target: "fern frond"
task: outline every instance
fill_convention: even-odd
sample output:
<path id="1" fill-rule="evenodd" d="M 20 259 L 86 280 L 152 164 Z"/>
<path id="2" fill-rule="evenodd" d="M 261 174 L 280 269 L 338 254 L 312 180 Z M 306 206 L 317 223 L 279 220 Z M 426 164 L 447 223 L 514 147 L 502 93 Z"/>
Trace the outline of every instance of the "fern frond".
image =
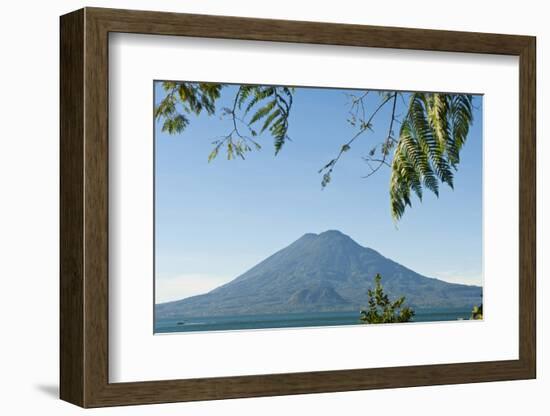
<path id="1" fill-rule="evenodd" d="M 277 104 L 277 100 L 273 100 L 269 102 L 264 106 L 257 110 L 255 114 L 252 117 L 249 122 L 249 124 L 252 124 L 259 120 L 263 118 L 271 112 L 276 105 Z"/>
<path id="2" fill-rule="evenodd" d="M 462 94 L 414 93 L 410 96 L 407 114 L 402 123 L 398 140 L 391 165 L 390 194 L 390 210 L 394 220 L 400 220 L 407 206 L 411 205 L 410 192 L 414 192 L 421 201 L 422 198 L 422 186 L 439 196 L 439 183 L 446 183 L 449 187 L 454 188 L 454 176 L 453 171 L 458 164 L 460 151 L 466 140 L 472 120 L 472 95 Z"/>

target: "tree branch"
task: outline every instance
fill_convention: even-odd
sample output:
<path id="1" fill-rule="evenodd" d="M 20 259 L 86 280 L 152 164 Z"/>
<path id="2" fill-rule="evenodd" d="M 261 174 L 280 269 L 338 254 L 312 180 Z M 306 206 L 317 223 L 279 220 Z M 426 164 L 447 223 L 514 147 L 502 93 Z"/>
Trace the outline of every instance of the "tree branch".
<path id="1" fill-rule="evenodd" d="M 386 166 L 391 167 L 390 163 L 387 163 L 387 159 L 389 152 L 389 147 L 390 143 L 393 147 L 394 141 L 392 136 L 393 126 L 395 119 L 396 108 L 397 98 L 398 93 L 396 91 L 393 95 L 393 101 L 391 118 L 389 126 L 388 134 L 384 143 L 385 147 L 382 152 L 382 158 L 364 158 L 368 165 L 371 170 L 368 174 L 361 178 L 367 178 L 371 176 L 377 172 L 382 166 Z M 369 162 L 374 162 L 379 163 L 374 169 Z"/>
<path id="2" fill-rule="evenodd" d="M 371 123 L 379 111 L 394 97 L 394 109 L 393 113 L 395 112 L 395 104 L 397 93 L 395 93 L 387 97 L 382 101 L 370 116 L 366 122 L 362 119 L 362 125 L 358 132 L 349 140 L 343 145 L 341 147 L 336 157 L 331 160 L 320 169 L 319 173 L 325 172 L 323 177 L 322 186 L 325 187 L 330 181 L 330 176 L 335 166 L 338 162 L 344 153 L 348 151 L 355 140 L 363 134 L 363 133 L 371 128 Z M 362 97 L 357 100 L 362 100 L 368 94 L 368 90 Z M 394 117 L 392 113 L 392 121 Z"/>

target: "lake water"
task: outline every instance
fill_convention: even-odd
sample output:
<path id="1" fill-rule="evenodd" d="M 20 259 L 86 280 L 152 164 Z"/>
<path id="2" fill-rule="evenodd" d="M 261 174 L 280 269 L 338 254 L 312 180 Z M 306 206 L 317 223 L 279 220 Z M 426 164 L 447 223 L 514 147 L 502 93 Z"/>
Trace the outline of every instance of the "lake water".
<path id="1" fill-rule="evenodd" d="M 202 331 L 220 331 L 275 328 L 331 326 L 354 325 L 360 324 L 358 312 L 324 312 L 320 313 L 303 313 L 281 314 L 225 316 L 172 319 L 158 319 L 155 323 L 155 333 L 191 332 Z M 451 308 L 435 308 L 431 309 L 415 309 L 415 316 L 413 322 L 426 322 L 453 321 L 461 319 L 469 319 L 471 310 Z"/>

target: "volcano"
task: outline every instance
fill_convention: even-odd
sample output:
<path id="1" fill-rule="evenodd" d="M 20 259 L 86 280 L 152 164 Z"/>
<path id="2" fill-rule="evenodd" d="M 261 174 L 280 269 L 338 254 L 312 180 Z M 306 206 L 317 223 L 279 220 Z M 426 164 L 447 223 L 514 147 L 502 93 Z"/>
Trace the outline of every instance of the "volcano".
<path id="1" fill-rule="evenodd" d="M 462 307 L 470 309 L 481 302 L 482 287 L 450 283 L 421 275 L 369 248 L 361 246 L 348 236 L 335 229 L 318 234 L 308 233 L 281 250 L 272 255 L 233 280 L 205 294 L 156 305 L 157 318 L 288 313 L 343 311 L 355 311 L 367 305 L 367 291 L 374 286 L 374 278 L 378 272 L 382 277 L 382 285 L 391 298 L 406 296 L 406 304 L 415 308 Z"/>

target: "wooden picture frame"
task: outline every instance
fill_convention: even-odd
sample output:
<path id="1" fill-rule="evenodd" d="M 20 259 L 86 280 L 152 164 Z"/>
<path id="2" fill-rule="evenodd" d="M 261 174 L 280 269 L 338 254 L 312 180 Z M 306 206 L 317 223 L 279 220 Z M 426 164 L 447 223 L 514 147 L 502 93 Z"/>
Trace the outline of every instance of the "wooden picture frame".
<path id="1" fill-rule="evenodd" d="M 61 37 L 60 52 L 61 75 L 60 110 L 61 158 L 60 324 L 60 395 L 62 399 L 83 407 L 92 407 L 314 393 L 536 378 L 536 154 L 535 37 L 524 36 L 428 30 L 184 14 L 92 8 L 86 8 L 62 16 L 60 22 Z M 519 360 L 514 360 L 280 374 L 122 383 L 110 383 L 108 376 L 108 173 L 108 36 L 110 32 L 287 42 L 506 55 L 518 56 L 520 69 L 519 114 L 520 125 L 519 238 Z"/>

